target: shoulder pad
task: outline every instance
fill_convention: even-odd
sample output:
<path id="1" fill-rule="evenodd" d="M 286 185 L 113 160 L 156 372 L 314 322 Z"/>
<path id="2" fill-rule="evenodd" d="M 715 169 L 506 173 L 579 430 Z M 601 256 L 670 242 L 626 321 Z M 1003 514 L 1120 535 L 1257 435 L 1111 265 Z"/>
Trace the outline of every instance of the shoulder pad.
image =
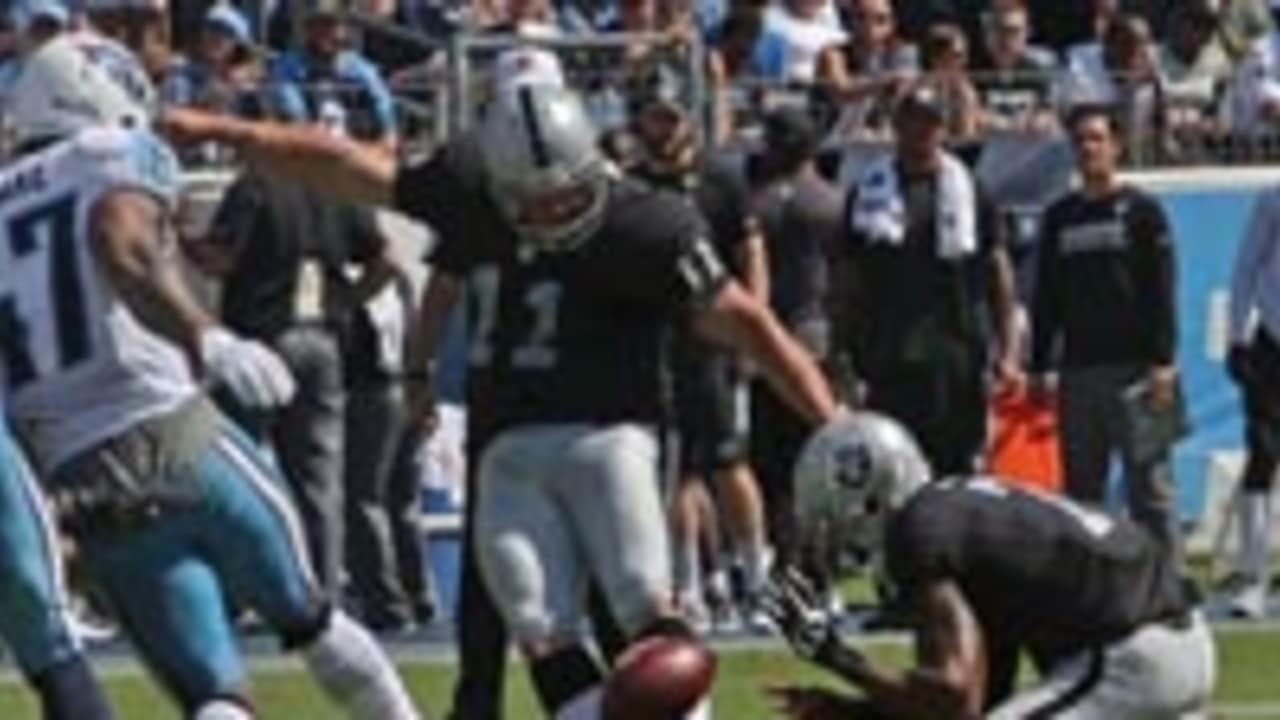
<path id="1" fill-rule="evenodd" d="M 96 128 L 80 133 L 76 138 L 77 154 L 85 163 L 85 169 L 107 186 L 126 186 L 152 194 L 170 206 L 176 203 L 181 185 L 181 166 L 170 146 L 149 130 L 114 128 Z"/>

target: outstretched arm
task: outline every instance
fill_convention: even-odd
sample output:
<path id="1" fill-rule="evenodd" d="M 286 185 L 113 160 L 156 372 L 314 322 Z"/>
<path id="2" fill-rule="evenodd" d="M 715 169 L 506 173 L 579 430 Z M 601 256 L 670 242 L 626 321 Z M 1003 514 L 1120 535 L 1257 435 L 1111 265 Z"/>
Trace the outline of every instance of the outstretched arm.
<path id="1" fill-rule="evenodd" d="M 968 605 L 954 582 L 934 581 L 915 596 L 917 667 L 904 673 L 885 670 L 872 664 L 861 651 L 844 643 L 832 621 L 823 616 L 821 597 L 801 574 L 785 570 L 774 575 L 763 596 L 764 609 L 773 618 L 796 653 L 860 688 L 873 715 L 906 719 L 976 720 L 981 717 L 987 683 L 987 657 L 981 632 Z M 851 699 L 822 693 L 815 697 L 811 689 L 791 687 L 774 690 L 786 710 L 797 720 L 854 716 Z M 826 710 L 809 712 L 806 707 L 817 701 Z"/>
<path id="2" fill-rule="evenodd" d="M 751 296 L 738 283 L 730 281 L 725 284 L 710 303 L 694 312 L 693 329 L 702 338 L 737 350 L 753 361 L 774 389 L 795 411 L 815 426 L 830 420 L 836 413 L 837 404 L 830 387 L 813 357 L 786 331 L 768 307 Z"/>
<path id="3" fill-rule="evenodd" d="M 172 108 L 165 111 L 159 121 L 160 128 L 178 143 L 214 141 L 232 147 L 249 163 L 266 172 L 303 184 L 318 193 L 334 199 L 360 204 L 392 205 L 398 164 L 395 157 L 385 146 L 363 144 L 347 138 L 336 136 L 316 127 L 246 120 L 187 108 Z"/>

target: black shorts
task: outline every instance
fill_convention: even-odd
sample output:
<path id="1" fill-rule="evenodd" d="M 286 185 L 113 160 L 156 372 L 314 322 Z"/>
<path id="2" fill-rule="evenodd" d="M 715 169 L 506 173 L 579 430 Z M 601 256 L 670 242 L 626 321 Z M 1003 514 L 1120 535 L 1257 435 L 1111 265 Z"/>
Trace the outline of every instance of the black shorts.
<path id="1" fill-rule="evenodd" d="M 676 379 L 676 407 L 680 468 L 683 474 L 707 475 L 733 466 L 746 460 L 749 435 L 749 394 L 746 380 L 735 357 L 729 354 L 713 350 L 700 353 L 684 362 Z"/>
<path id="2" fill-rule="evenodd" d="M 1276 397 L 1280 389 L 1280 344 L 1265 330 L 1260 328 L 1256 333 L 1248 351 L 1252 377 L 1242 390 L 1245 421 L 1246 440 L 1251 453 L 1261 454 L 1273 462 L 1280 457 L 1280 400 Z"/>

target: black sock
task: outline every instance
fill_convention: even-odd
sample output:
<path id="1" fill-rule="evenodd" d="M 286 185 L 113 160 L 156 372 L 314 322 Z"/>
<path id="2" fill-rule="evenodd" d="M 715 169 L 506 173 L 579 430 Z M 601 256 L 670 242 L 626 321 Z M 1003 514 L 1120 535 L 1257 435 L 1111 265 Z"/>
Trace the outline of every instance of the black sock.
<path id="1" fill-rule="evenodd" d="M 531 668 L 531 675 L 534 687 L 545 711 L 553 718 L 559 709 L 586 691 L 602 682 L 603 674 L 598 661 L 582 646 L 576 644 L 559 650 L 534 662 Z"/>
<path id="2" fill-rule="evenodd" d="M 30 680 L 41 700 L 44 720 L 113 720 L 114 715 L 98 683 L 83 655 L 77 655 L 72 658 L 50 667 Z"/>

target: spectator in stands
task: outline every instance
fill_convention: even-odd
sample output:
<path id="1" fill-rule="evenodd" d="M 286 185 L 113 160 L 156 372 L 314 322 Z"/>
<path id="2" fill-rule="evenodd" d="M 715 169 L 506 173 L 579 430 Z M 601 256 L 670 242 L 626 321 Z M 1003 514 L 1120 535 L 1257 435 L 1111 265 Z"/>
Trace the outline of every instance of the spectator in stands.
<path id="1" fill-rule="evenodd" d="M 896 30 L 894 10 L 889 0 L 853 0 L 851 15 L 852 36 L 843 45 L 826 49 L 819 57 L 817 75 L 826 104 L 835 108 L 839 132 L 877 131 L 888 128 L 897 99 L 915 78 L 918 70 L 918 54 L 916 48 L 899 37 Z"/>
<path id="2" fill-rule="evenodd" d="M 1166 129 L 1175 142 L 1166 143 L 1166 149 L 1180 157 L 1196 159 L 1197 151 L 1205 147 L 1205 141 L 1219 137 L 1220 121 L 1219 102 L 1233 73 L 1232 62 L 1215 38 L 1218 22 L 1210 0 L 1186 0 L 1171 13 L 1167 38 L 1161 43 L 1158 58 Z"/>
<path id="3" fill-rule="evenodd" d="M 1056 125 L 1052 102 L 1052 86 L 1056 70 L 1056 61 L 1051 51 L 1029 45 L 1030 17 L 1025 7 L 1019 4 L 1011 4 L 988 14 L 984 19 L 988 64 L 978 69 L 975 82 L 984 111 L 983 126 L 989 129 L 1021 129 L 1046 130 Z"/>
<path id="4" fill-rule="evenodd" d="M 848 294 L 840 300 L 849 320 L 842 323 L 840 348 L 867 387 L 867 406 L 896 418 L 912 430 L 939 476 L 972 472 L 986 444 L 988 347 L 1000 348 L 994 371 L 1001 382 L 1019 378 L 1013 278 L 1002 225 L 994 208 L 965 164 L 944 149 L 944 113 L 935 94 L 921 86 L 905 97 L 894 112 L 895 148 L 862 167 L 849 193 L 841 249 Z M 994 329 L 998 341 L 991 343 L 986 328 Z M 984 307 L 991 316 L 988 324 L 981 315 Z"/>
<path id="5" fill-rule="evenodd" d="M 1260 39 L 1269 35 L 1274 25 L 1267 0 L 1222 0 L 1218 9 L 1219 21 L 1218 40 L 1224 50 L 1235 64 L 1243 61 Z"/>
<path id="6" fill-rule="evenodd" d="M 755 167 L 753 183 L 757 188 L 756 206 L 767 248 L 770 305 L 781 321 L 816 359 L 824 363 L 831 358 L 831 329 L 828 314 L 828 259 L 840 238 L 843 198 L 840 192 L 819 174 L 815 160 L 820 138 L 819 130 L 807 112 L 798 108 L 782 108 L 769 113 L 764 120 L 764 148 Z M 803 422 L 768 388 L 757 382 L 752 392 L 752 463 L 763 486 L 770 538 L 781 557 L 794 559 L 795 519 L 790 510 L 793 498 L 792 468 L 808 435 Z"/>
<path id="7" fill-rule="evenodd" d="M 1218 26 L 1218 19 L 1211 0 L 1185 0 L 1172 12 L 1166 37 L 1159 47 L 1159 72 L 1164 84 L 1165 101 L 1199 110 L 1201 115 L 1211 110 L 1224 83 L 1232 72 L 1231 62 L 1220 44 L 1213 42 Z"/>
<path id="8" fill-rule="evenodd" d="M 206 14 L 194 47 L 188 54 L 186 60 L 171 72 L 161 90 L 162 96 L 167 103 L 178 105 L 191 105 L 245 115 L 256 115 L 260 109 L 257 94 L 261 76 L 253 55 L 252 42 L 248 22 L 240 12 L 228 5 L 214 5 Z"/>
<path id="9" fill-rule="evenodd" d="M 778 39 L 774 41 L 781 46 L 783 79 L 792 82 L 807 83 L 813 81 L 817 75 L 818 58 L 825 50 L 843 45 L 848 36 L 823 13 L 827 6 L 824 0 L 783 0 L 778 4 L 770 6 L 765 10 L 765 34 Z"/>
<path id="10" fill-rule="evenodd" d="M 1159 72 L 1157 55 L 1149 27 L 1144 20 L 1135 16 L 1125 15 L 1114 18 L 1107 23 L 1104 39 L 1100 46 L 1081 49 L 1071 55 L 1062 86 L 1062 104 L 1068 108 L 1084 105 L 1106 105 L 1114 108 L 1119 119 L 1130 162 L 1138 162 L 1156 152 L 1163 152 L 1166 127 L 1164 109 L 1164 84 Z"/>
<path id="11" fill-rule="evenodd" d="M 497 34 L 511 34 L 532 37 L 549 37 L 560 33 L 555 9 L 550 0 L 508 0 L 501 6 L 502 10 L 497 22 L 478 28 L 484 31 Z"/>
<path id="12" fill-rule="evenodd" d="M 783 44 L 779 37 L 764 33 L 763 7 L 754 3 L 739 3 L 732 8 L 720 29 L 717 39 L 708 54 L 708 84 L 715 110 L 714 138 L 718 144 L 727 141 L 739 124 L 738 112 L 754 117 L 767 94 L 761 83 L 765 81 L 779 81 L 783 79 Z"/>
<path id="13" fill-rule="evenodd" d="M 86 0 L 84 6 L 89 22 L 99 32 L 115 40 L 136 53 L 146 71 L 157 85 L 163 84 L 163 80 L 175 66 L 175 58 L 170 38 L 169 0 Z"/>
<path id="14" fill-rule="evenodd" d="M 966 143 L 976 140 L 982 115 L 980 100 L 976 89 L 968 75 L 968 43 L 963 33 L 956 25 L 938 24 L 929 29 L 923 48 L 922 57 L 924 73 L 919 82 L 930 88 L 937 94 L 945 116 L 944 126 L 951 143 Z"/>
<path id="15" fill-rule="evenodd" d="M 1227 361 L 1227 371 L 1240 390 L 1245 419 L 1245 438 L 1247 453 L 1237 507 L 1239 538 L 1237 573 L 1241 582 L 1230 600 L 1233 615 L 1257 620 L 1266 617 L 1271 573 L 1269 552 L 1273 533 L 1273 493 L 1276 471 L 1280 464 L 1280 355 L 1280 251 L 1280 188 L 1273 187 L 1258 194 L 1247 231 L 1237 253 L 1231 284 L 1230 329 L 1231 346 Z"/>
<path id="16" fill-rule="evenodd" d="M 1144 381 L 1152 409 L 1167 410 L 1175 401 L 1179 379 L 1175 356 L 1177 332 L 1174 243 L 1167 217 L 1156 199 L 1120 181 L 1117 168 L 1123 146 L 1118 124 L 1107 106 L 1085 105 L 1074 110 L 1069 122 L 1082 187 L 1055 202 L 1044 215 L 1039 243 L 1037 282 L 1032 302 L 1032 393 L 1046 400 L 1053 394 L 1049 371 L 1058 370 L 1057 396 L 1067 494 L 1081 501 L 1102 503 L 1112 457 L 1118 453 L 1124 467 L 1129 512 L 1176 556 L 1182 552 L 1169 450 L 1138 458 L 1126 443 L 1121 393 Z"/>
<path id="17" fill-rule="evenodd" d="M 710 80 L 715 87 L 727 87 L 739 79 L 781 79 L 781 52 L 769 49 L 769 43 L 777 40 L 776 36 L 764 36 L 764 11 L 760 5 L 753 3 L 740 3 L 732 8 L 719 29 L 716 41 L 710 50 Z M 770 56 L 778 56 L 778 63 L 770 62 Z"/>
<path id="18" fill-rule="evenodd" d="M 368 22 L 362 23 L 360 49 L 385 76 L 393 79 L 402 70 L 428 60 L 435 54 L 433 49 L 395 31 L 403 31 L 442 39 L 455 29 L 456 13 L 451 13 L 445 4 L 436 0 L 376 0 L 372 2 L 357 2 L 357 9 Z"/>
<path id="19" fill-rule="evenodd" d="M 1257 42 L 1243 62 L 1238 66 L 1232 79 L 1228 98 L 1230 119 L 1233 129 L 1243 135 L 1261 135 L 1272 134 L 1280 123 L 1280 32 L 1273 32 L 1268 36 Z"/>
<path id="20" fill-rule="evenodd" d="M 300 48 L 282 54 L 270 65 L 269 74 L 272 111 L 291 121 L 319 122 L 363 140 L 382 144 L 389 150 L 395 149 L 397 138 L 394 101 L 378 69 L 357 52 L 348 48 L 347 26 L 342 14 L 345 10 L 342 0 L 307 0 L 303 40 Z"/>
<path id="21" fill-rule="evenodd" d="M 1031 37 L 1034 42 L 1039 42 L 1064 57 L 1073 46 L 1099 40 L 1092 1 L 1086 0 L 1064 2 L 1060 0 L 1021 0 L 1026 6 L 1032 23 Z M 1015 0 L 995 0 L 1009 4 Z"/>

